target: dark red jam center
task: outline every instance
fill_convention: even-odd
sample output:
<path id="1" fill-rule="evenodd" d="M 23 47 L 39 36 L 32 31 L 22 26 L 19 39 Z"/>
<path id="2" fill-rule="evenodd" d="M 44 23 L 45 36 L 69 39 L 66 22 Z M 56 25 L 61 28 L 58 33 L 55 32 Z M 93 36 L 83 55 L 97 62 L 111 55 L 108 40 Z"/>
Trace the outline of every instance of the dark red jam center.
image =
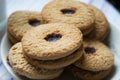
<path id="1" fill-rule="evenodd" d="M 76 12 L 76 8 L 72 7 L 69 9 L 63 9 L 60 11 L 64 14 L 74 14 Z"/>
<path id="2" fill-rule="evenodd" d="M 48 35 L 43 39 L 47 40 L 45 41 L 54 42 L 58 40 L 62 37 L 62 35 L 58 33 L 53 33 Z"/>
<path id="3" fill-rule="evenodd" d="M 32 19 L 34 20 L 29 20 L 29 23 L 30 25 L 35 27 L 41 24 L 41 21 L 40 21 L 36 19 Z"/>
<path id="4" fill-rule="evenodd" d="M 93 47 L 87 47 L 86 46 L 85 51 L 87 54 L 92 54 L 96 52 L 96 49 Z"/>

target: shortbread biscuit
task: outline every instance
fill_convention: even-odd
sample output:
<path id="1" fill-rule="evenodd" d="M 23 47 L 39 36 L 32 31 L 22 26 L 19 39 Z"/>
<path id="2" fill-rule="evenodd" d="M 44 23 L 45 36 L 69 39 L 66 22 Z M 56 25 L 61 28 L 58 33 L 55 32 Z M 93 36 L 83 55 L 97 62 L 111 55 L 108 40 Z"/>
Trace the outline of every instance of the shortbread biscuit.
<path id="1" fill-rule="evenodd" d="M 111 67 L 114 63 L 114 56 L 112 52 L 107 46 L 102 43 L 98 41 L 85 41 L 83 42 L 83 46 L 85 53 L 83 55 L 74 65 L 78 66 L 83 69 L 87 70 L 98 71 L 105 70 L 111 68 Z"/>
<path id="2" fill-rule="evenodd" d="M 27 62 L 26 58 L 25 58 L 21 43 L 18 43 L 14 45 L 10 50 L 8 58 L 9 62 L 12 67 L 14 71 L 20 75 L 24 76 L 31 79 L 53 79 L 59 76 L 63 71 L 63 69 L 50 70 L 34 67 L 36 66 L 33 66 Z"/>
<path id="3" fill-rule="evenodd" d="M 78 49 L 79 49 L 79 48 L 82 44 L 82 34 L 79 29 L 72 25 L 67 24 L 63 23 L 51 23 L 47 24 L 41 25 L 40 26 L 28 31 L 24 36 L 22 40 L 22 44 L 23 48 L 24 51 L 27 56 L 33 59 L 42 60 L 51 60 L 58 59 L 64 57 L 65 57 L 71 54 Z"/>
<path id="4" fill-rule="evenodd" d="M 92 31 L 94 27 L 93 24 L 94 26 L 94 22 L 95 18 L 93 10 L 89 8 L 89 7 L 85 5 L 81 2 L 73 0 L 54 0 L 46 5 L 45 6 L 43 9 L 41 13 L 42 13 L 43 18 L 46 24 L 47 23 L 54 23 L 58 22 L 67 23 L 73 25 L 74 25 L 80 29 L 82 31 L 83 35 L 85 35 Z"/>
<path id="5" fill-rule="evenodd" d="M 38 12 L 24 11 L 17 11 L 13 13 L 12 13 L 8 19 L 8 32 L 18 40 L 18 42 L 20 42 L 23 36 L 26 32 L 27 31 L 30 29 L 34 28 L 32 27 L 37 27 L 38 25 L 43 24 L 43 22 L 41 14 Z"/>
<path id="6" fill-rule="evenodd" d="M 83 46 L 85 47 L 83 47 L 85 52 L 81 58 L 72 65 L 67 68 L 70 71 L 77 77 L 84 80 L 100 80 L 104 78 L 109 74 L 110 74 L 110 72 L 114 64 L 114 57 L 110 49 L 102 43 L 98 41 L 84 41 Z"/>

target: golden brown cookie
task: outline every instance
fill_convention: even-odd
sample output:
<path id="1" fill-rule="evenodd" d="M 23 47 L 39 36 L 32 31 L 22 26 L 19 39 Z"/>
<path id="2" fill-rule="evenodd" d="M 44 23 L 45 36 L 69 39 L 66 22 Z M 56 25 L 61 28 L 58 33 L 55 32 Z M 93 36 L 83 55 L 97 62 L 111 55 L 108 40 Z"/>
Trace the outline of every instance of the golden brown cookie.
<path id="1" fill-rule="evenodd" d="M 98 41 L 84 41 L 83 46 L 85 47 L 83 47 L 85 52 L 81 58 L 73 64 L 74 65 L 67 68 L 76 76 L 84 80 L 100 80 L 105 77 L 110 73 L 112 66 L 113 68 L 114 62 L 114 56 L 109 48 L 102 43 Z"/>
<path id="2" fill-rule="evenodd" d="M 42 60 L 51 60 L 58 59 L 64 57 L 65 57 L 71 54 L 79 48 L 82 44 L 82 34 L 79 29 L 72 25 L 67 24 L 63 23 L 51 23 L 47 24 L 41 25 L 40 26 L 28 31 L 24 36 L 22 40 L 22 44 L 23 48 L 24 51 L 27 56 L 33 59 Z"/>
<path id="3" fill-rule="evenodd" d="M 109 24 L 105 16 L 102 11 L 101 11 L 97 8 L 91 5 L 87 5 L 92 9 L 93 9 L 95 16 L 95 22 L 93 31 L 89 34 L 85 36 L 86 39 L 95 40 L 103 41 L 107 36 L 109 33 Z"/>
<path id="4" fill-rule="evenodd" d="M 76 61 L 82 56 L 83 52 L 83 46 L 80 47 L 80 48 L 70 55 L 59 59 L 51 60 L 38 60 L 32 59 L 26 56 L 26 58 L 28 61 L 30 63 L 35 66 L 40 67 L 38 68 L 52 69 L 57 69 L 65 67 L 75 62 Z"/>
<path id="5" fill-rule="evenodd" d="M 93 10 L 89 8 L 89 7 L 85 5 L 81 2 L 73 0 L 53 0 L 53 1 L 49 3 L 43 8 L 42 13 L 43 18 L 46 23 L 54 23 L 59 22 L 71 24 L 77 27 L 82 31 L 83 35 L 85 35 L 92 31 L 94 27 L 93 24 L 94 26 L 94 19 L 95 19 L 94 15 Z"/>
<path id="6" fill-rule="evenodd" d="M 107 46 L 102 43 L 98 41 L 84 41 L 83 43 L 83 47 L 85 52 L 82 57 L 82 58 L 77 61 L 74 65 L 78 66 L 83 69 L 87 70 L 98 71 L 105 70 L 111 68 L 111 67 L 114 63 L 114 56 L 112 52 Z"/>
<path id="7" fill-rule="evenodd" d="M 40 13 L 38 12 L 23 11 L 17 11 L 13 13 L 12 13 L 9 18 L 8 21 L 8 32 L 18 40 L 18 42 L 20 42 L 23 36 L 26 32 L 27 31 L 30 29 L 32 29 L 32 28 L 37 26 L 43 23 L 42 17 Z"/>
<path id="8" fill-rule="evenodd" d="M 10 49 L 9 56 L 8 55 L 9 62 L 15 72 L 20 75 L 24 76 L 31 79 L 53 79 L 59 76 L 63 71 L 63 69 L 47 70 L 49 69 L 36 68 L 38 67 L 33 66 L 27 62 L 26 58 L 25 58 L 21 43 L 18 43 L 16 44 Z"/>
<path id="9" fill-rule="evenodd" d="M 67 70 L 69 70 L 69 72 L 73 73 L 73 74 L 75 77 L 80 79 L 81 80 L 100 80 L 104 78 L 109 75 L 112 69 L 111 68 L 107 70 L 99 71 L 89 71 L 81 69 L 80 68 L 73 65 L 72 65 L 68 67 L 67 66 Z"/>

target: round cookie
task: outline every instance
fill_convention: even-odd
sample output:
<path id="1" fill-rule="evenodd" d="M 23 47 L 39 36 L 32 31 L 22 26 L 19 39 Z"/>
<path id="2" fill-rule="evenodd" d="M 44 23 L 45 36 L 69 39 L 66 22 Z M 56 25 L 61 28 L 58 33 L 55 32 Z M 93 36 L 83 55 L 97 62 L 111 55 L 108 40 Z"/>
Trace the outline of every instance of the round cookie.
<path id="1" fill-rule="evenodd" d="M 97 8 L 91 5 L 87 5 L 92 9 L 93 9 L 95 16 L 95 22 L 93 31 L 89 34 L 85 36 L 86 39 L 95 40 L 103 41 L 107 36 L 109 33 L 109 24 L 105 16 L 102 11 L 101 11 Z"/>
<path id="2" fill-rule="evenodd" d="M 24 76 L 31 79 L 53 79 L 59 76 L 63 71 L 63 69 L 50 70 L 34 67 L 36 66 L 33 66 L 27 62 L 26 58 L 25 57 L 23 52 L 21 43 L 18 43 L 14 45 L 10 50 L 8 58 L 9 60 L 10 65 L 12 66 L 14 71 L 20 75 Z"/>
<path id="3" fill-rule="evenodd" d="M 40 25 L 40 26 L 28 31 L 24 36 L 22 40 L 22 44 L 23 48 L 24 51 L 27 56 L 33 59 L 42 60 L 52 60 L 61 58 L 67 56 L 71 54 L 79 48 L 82 44 L 82 34 L 79 29 L 72 25 L 67 24 L 63 23 L 50 23 L 48 24 Z"/>
<path id="4" fill-rule="evenodd" d="M 27 31 L 30 29 L 32 29 L 32 28 L 37 26 L 43 23 L 42 17 L 40 13 L 36 12 L 24 11 L 17 11 L 13 13 L 12 13 L 8 19 L 8 31 L 13 37 L 14 35 L 14 39 L 15 37 L 19 43 L 20 42 L 23 36 L 26 32 Z"/>
<path id="5" fill-rule="evenodd" d="M 82 31 L 83 35 L 85 35 L 92 31 L 94 27 L 93 24 L 94 26 L 94 19 L 95 19 L 93 10 L 89 8 L 89 7 L 85 5 L 81 2 L 73 0 L 53 0 L 53 1 L 47 4 L 43 9 L 41 13 L 46 24 L 47 23 L 54 23 L 58 22 L 67 23 L 73 25 L 74 25 L 80 29 Z"/>
<path id="6" fill-rule="evenodd" d="M 81 80 L 81 79 L 84 80 L 100 80 L 104 78 L 108 75 L 109 75 L 112 69 L 111 68 L 107 70 L 102 71 L 98 71 L 90 72 L 92 71 L 83 70 L 73 65 L 72 65 L 68 67 L 67 66 L 67 70 L 69 70 L 69 72 L 73 73 L 73 74 L 75 77 L 80 79 Z"/>
<path id="7" fill-rule="evenodd" d="M 68 67 L 68 70 L 72 72 L 73 74 L 79 78 L 80 78 L 84 80 L 100 80 L 105 77 L 109 74 L 114 64 L 114 57 L 112 53 L 109 48 L 102 43 L 98 41 L 84 41 L 83 44 L 84 48 L 83 46 L 85 52 L 82 57 L 71 66 Z"/>
<path id="8" fill-rule="evenodd" d="M 99 71 L 109 69 L 114 63 L 114 57 L 110 49 L 102 43 L 98 41 L 84 41 L 83 43 L 83 47 L 85 52 L 82 57 L 83 58 L 81 58 L 75 63 L 73 64 L 75 65 L 81 68 L 81 69 L 93 71 Z"/>
<path id="9" fill-rule="evenodd" d="M 26 56 L 26 58 L 28 61 L 30 63 L 35 66 L 40 67 L 38 68 L 52 69 L 57 69 L 65 67 L 75 62 L 76 61 L 82 56 L 83 52 L 83 46 L 80 47 L 80 48 L 70 55 L 59 59 L 51 60 L 38 60 L 32 59 Z"/>

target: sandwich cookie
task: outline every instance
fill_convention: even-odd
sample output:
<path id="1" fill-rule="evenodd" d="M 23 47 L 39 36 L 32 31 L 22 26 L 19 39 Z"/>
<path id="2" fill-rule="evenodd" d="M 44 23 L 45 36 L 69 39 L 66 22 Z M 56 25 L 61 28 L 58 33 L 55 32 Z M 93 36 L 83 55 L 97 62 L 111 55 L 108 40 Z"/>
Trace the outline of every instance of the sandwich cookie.
<path id="1" fill-rule="evenodd" d="M 22 43 L 23 49 L 25 53 L 25 55 L 29 57 L 30 58 L 40 60 L 53 60 L 65 57 L 72 54 L 72 53 L 78 49 L 79 49 L 82 44 L 82 35 L 81 31 L 77 28 L 75 26 L 63 23 L 51 23 L 47 24 L 41 25 L 28 31 L 24 36 L 22 40 Z"/>
<path id="2" fill-rule="evenodd" d="M 43 22 L 41 14 L 37 12 L 23 11 L 17 11 L 13 13 L 12 13 L 8 19 L 8 35 L 10 32 L 10 35 L 14 36 L 15 40 L 16 38 L 18 42 L 20 42 L 23 36 L 26 32 L 34 27 L 36 27 L 41 24 L 43 24 Z M 10 40 L 12 41 L 11 37 Z"/>
<path id="3" fill-rule="evenodd" d="M 98 41 L 84 41 L 84 47 L 83 47 L 85 52 L 81 58 L 72 65 L 74 66 L 70 66 L 68 69 L 73 72 L 74 75 L 84 80 L 100 80 L 105 77 L 109 74 L 114 63 L 114 57 L 110 49 L 102 43 Z"/>
<path id="4" fill-rule="evenodd" d="M 73 25 L 77 27 L 82 31 L 83 35 L 85 35 L 92 31 L 94 27 L 93 24 L 94 26 L 94 22 L 95 18 L 94 13 L 92 9 L 85 5 L 81 2 L 73 0 L 53 0 L 53 1 L 47 4 L 43 9 L 41 13 L 46 24 L 47 23 L 54 23 L 58 22 L 67 23 Z"/>
<path id="5" fill-rule="evenodd" d="M 63 71 L 63 69 L 50 70 L 39 68 L 36 67 L 31 65 L 32 64 L 29 64 L 24 55 L 24 54 L 21 43 L 18 43 L 14 45 L 10 50 L 8 58 L 10 64 L 15 72 L 20 75 L 24 76 L 31 79 L 53 79 L 59 76 Z"/>

